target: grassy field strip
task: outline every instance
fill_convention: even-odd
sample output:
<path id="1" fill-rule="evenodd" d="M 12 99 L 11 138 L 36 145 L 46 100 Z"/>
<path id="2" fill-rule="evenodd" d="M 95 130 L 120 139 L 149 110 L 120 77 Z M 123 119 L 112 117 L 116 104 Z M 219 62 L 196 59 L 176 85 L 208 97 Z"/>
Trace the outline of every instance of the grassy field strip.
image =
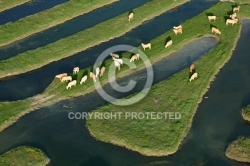
<path id="1" fill-rule="evenodd" d="M 3 166 L 42 166 L 46 166 L 50 161 L 44 153 L 39 149 L 31 147 L 21 146 L 20 147 L 13 149 L 7 152 L 0 156 L 0 165 Z"/>
<path id="2" fill-rule="evenodd" d="M 32 1 L 30 0 L 0 0 L 0 12 L 4 11 L 5 10 L 10 9 L 23 4 Z"/>
<path id="3" fill-rule="evenodd" d="M 11 43 L 15 41 L 20 40 L 31 35 L 42 31 L 57 25 L 65 22 L 76 17 L 85 13 L 87 13 L 95 9 L 99 8 L 117 1 L 118 0 L 101 0 L 103 1 L 95 0 L 69 0 L 69 1 L 49 9 L 30 16 L 28 16 L 17 21 L 8 23 L 4 25 L 0 26 L 0 46 L 3 46 Z"/>
<path id="4" fill-rule="evenodd" d="M 19 54 L 14 57 L 10 58 L 6 60 L 0 61 L 0 78 L 7 77 L 7 76 L 16 75 L 30 71 L 41 67 L 54 61 L 71 56 L 88 48 L 122 35 L 139 25 L 146 20 L 149 20 L 165 12 L 188 1 L 186 0 L 174 1 L 158 0 L 154 0 L 149 2 L 142 6 L 135 9 L 134 10 L 135 15 L 133 20 L 129 23 L 127 18 L 128 14 L 127 12 L 120 15 L 114 18 L 108 20 L 95 26 L 77 33 L 73 35 L 59 40 L 55 42 L 42 47 Z"/>
<path id="5" fill-rule="evenodd" d="M 113 120 L 95 120 L 93 119 L 87 120 L 87 126 L 93 136 L 100 141 L 116 144 L 138 152 L 144 155 L 151 156 L 163 156 L 176 152 L 181 142 L 187 134 L 191 126 L 193 118 L 199 103 L 201 102 L 203 94 L 207 91 L 211 81 L 219 71 L 220 68 L 229 60 L 236 45 L 240 32 L 240 25 L 230 26 L 226 26 L 224 18 L 231 9 L 232 3 L 218 3 L 218 4 L 194 18 L 189 20 L 183 24 L 184 32 L 187 36 L 183 37 L 184 35 L 179 38 L 186 39 L 190 39 L 197 35 L 196 34 L 205 35 L 210 26 L 205 13 L 214 13 L 219 19 L 211 24 L 218 27 L 222 33 L 220 37 L 221 43 L 209 53 L 196 62 L 196 70 L 198 73 L 198 79 L 193 82 L 188 82 L 188 69 L 180 72 L 176 74 L 169 79 L 157 84 L 153 86 L 149 94 L 142 101 L 130 106 L 121 107 L 113 105 L 109 105 L 101 107 L 95 110 L 99 112 L 113 112 L 120 111 L 124 112 L 135 111 L 137 112 L 164 111 L 178 112 L 182 114 L 182 118 L 179 120 L 167 120 L 163 119 L 151 120 L 144 119 L 140 120 L 123 119 Z M 244 6 L 239 14 L 249 17 L 246 13 L 250 10 L 250 6 Z M 192 31 L 185 32 L 185 29 L 192 29 Z M 158 100 L 158 104 L 154 102 Z"/>

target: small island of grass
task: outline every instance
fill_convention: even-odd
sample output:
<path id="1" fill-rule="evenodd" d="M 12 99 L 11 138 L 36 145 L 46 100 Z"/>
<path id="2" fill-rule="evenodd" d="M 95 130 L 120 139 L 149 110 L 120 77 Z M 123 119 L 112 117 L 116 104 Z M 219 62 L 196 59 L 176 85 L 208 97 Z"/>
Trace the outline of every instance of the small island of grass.
<path id="1" fill-rule="evenodd" d="M 246 107 L 242 110 L 242 115 L 243 119 L 247 121 L 248 122 L 250 122 L 250 105 Z"/>
<path id="2" fill-rule="evenodd" d="M 242 137 L 239 138 L 231 143 L 227 148 L 226 151 L 226 156 L 231 159 L 234 160 L 241 162 L 245 162 L 250 163 L 250 138 Z"/>
<path id="3" fill-rule="evenodd" d="M 49 162 L 50 161 L 44 153 L 39 149 L 34 148 L 32 147 L 23 146 L 16 148 L 9 151 L 5 153 L 0 156 L 0 165 L 3 166 L 46 166 Z"/>

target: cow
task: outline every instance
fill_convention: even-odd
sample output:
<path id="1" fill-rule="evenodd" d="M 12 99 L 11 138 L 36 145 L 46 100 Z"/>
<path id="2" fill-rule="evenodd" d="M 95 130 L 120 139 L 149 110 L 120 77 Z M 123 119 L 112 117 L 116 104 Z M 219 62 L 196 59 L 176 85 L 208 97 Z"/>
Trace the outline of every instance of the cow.
<path id="1" fill-rule="evenodd" d="M 239 13 L 240 9 L 240 6 L 235 7 L 233 8 L 233 12 L 238 11 Z"/>
<path id="2" fill-rule="evenodd" d="M 192 73 L 195 68 L 195 65 L 193 63 L 189 68 L 190 73 Z"/>
<path id="3" fill-rule="evenodd" d="M 120 63 L 120 65 L 123 65 L 123 60 L 121 59 L 114 59 L 114 61 L 116 61 Z"/>
<path id="4" fill-rule="evenodd" d="M 175 34 L 175 35 L 180 34 L 182 34 L 182 29 L 173 29 L 173 30 Z"/>
<path id="5" fill-rule="evenodd" d="M 88 76 L 86 75 L 84 76 L 83 76 L 80 82 L 80 84 L 82 84 L 86 82 Z"/>
<path id="6" fill-rule="evenodd" d="M 182 29 L 182 25 L 178 25 L 180 26 L 173 26 L 173 29 Z"/>
<path id="7" fill-rule="evenodd" d="M 237 15 L 238 14 L 234 13 L 230 15 L 230 18 L 233 20 L 235 20 L 237 16 Z"/>
<path id="8" fill-rule="evenodd" d="M 151 43 L 146 43 L 148 44 L 141 43 L 142 46 L 145 52 L 146 47 L 147 48 L 151 49 Z"/>
<path id="9" fill-rule="evenodd" d="M 55 76 L 55 78 L 57 78 L 61 80 L 64 76 L 67 76 L 67 73 L 62 73 Z"/>
<path id="10" fill-rule="evenodd" d="M 62 76 L 61 82 L 72 81 L 72 77 L 70 76 L 64 76 L 63 78 Z"/>
<path id="11" fill-rule="evenodd" d="M 105 67 L 103 67 L 105 66 L 101 67 L 100 76 L 101 77 L 102 77 L 105 71 Z"/>
<path id="12" fill-rule="evenodd" d="M 93 79 L 94 82 L 96 82 L 96 75 L 92 72 L 90 72 L 89 75 L 89 77 Z"/>
<path id="13" fill-rule="evenodd" d="M 136 54 L 132 56 L 130 60 L 130 62 L 134 62 L 135 60 L 139 60 L 139 54 Z"/>
<path id="14" fill-rule="evenodd" d="M 73 74 L 77 74 L 79 71 L 80 70 L 79 67 L 75 67 L 74 69 L 73 67 Z"/>
<path id="15" fill-rule="evenodd" d="M 221 32 L 219 31 L 220 30 L 214 27 L 212 27 L 211 31 L 213 32 L 211 33 L 219 34 L 220 36 Z"/>
<path id="16" fill-rule="evenodd" d="M 134 13 L 130 13 L 128 16 L 129 23 L 133 18 L 134 16 Z"/>
<path id="17" fill-rule="evenodd" d="M 229 19 L 226 20 L 226 25 L 231 24 L 232 24 L 232 26 L 238 22 L 238 19 L 233 19 L 235 20 Z"/>
<path id="18" fill-rule="evenodd" d="M 100 73 L 100 68 L 98 66 L 96 69 L 96 77 L 98 77 Z"/>
<path id="19" fill-rule="evenodd" d="M 66 88 L 67 89 L 71 89 L 71 87 L 76 86 L 77 81 L 76 80 L 72 80 L 74 81 L 69 82 Z"/>
<path id="20" fill-rule="evenodd" d="M 194 73 L 189 80 L 190 82 L 199 76 L 198 75 L 197 73 L 196 73 Z"/>
<path id="21" fill-rule="evenodd" d="M 118 54 L 110 53 L 110 55 L 113 59 L 116 58 L 114 59 L 119 59 L 119 55 Z"/>
<path id="22" fill-rule="evenodd" d="M 114 61 L 114 64 L 116 68 L 118 68 L 119 71 L 120 69 L 120 65 L 121 65 L 118 61 Z"/>
<path id="23" fill-rule="evenodd" d="M 208 16 L 209 23 L 211 21 L 215 21 L 217 17 L 215 16 Z"/>
<path id="24" fill-rule="evenodd" d="M 171 47 L 169 46 L 172 46 L 173 42 L 174 41 L 170 40 L 166 43 L 165 48 Z"/>

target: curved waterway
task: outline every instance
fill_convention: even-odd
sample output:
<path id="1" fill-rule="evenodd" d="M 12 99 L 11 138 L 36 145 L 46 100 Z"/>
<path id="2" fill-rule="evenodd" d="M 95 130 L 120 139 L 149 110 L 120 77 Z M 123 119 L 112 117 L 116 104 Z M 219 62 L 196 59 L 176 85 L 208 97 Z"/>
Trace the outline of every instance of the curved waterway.
<path id="1" fill-rule="evenodd" d="M 46 10 L 62 3 L 67 2 L 67 0 L 33 0 L 30 2 L 28 2 L 13 8 L 7 10 L 2 12 L 0 12 L 0 26 L 9 22 L 13 22 L 30 15 L 32 15 L 42 11 Z"/>
<path id="2" fill-rule="evenodd" d="M 136 153 L 125 149 L 108 144 L 102 143 L 97 141 L 92 137 L 84 126 L 85 120 L 71 120 L 67 117 L 69 112 L 87 112 L 108 103 L 100 97 L 97 92 L 93 92 L 87 95 L 64 101 L 59 102 L 50 106 L 35 111 L 23 117 L 16 123 L 0 133 L 0 142 L 4 142 L 0 150 L 0 154 L 19 145 L 31 145 L 40 148 L 45 151 L 52 161 L 52 165 L 75 165 L 94 166 L 96 161 L 101 165 L 127 165 L 141 165 L 151 161 L 158 160 L 157 158 L 147 158 Z M 217 45 L 219 41 L 212 37 L 204 37 L 193 41 L 175 53 L 161 60 L 153 65 L 154 73 L 154 83 L 157 83 L 186 68 Z M 133 74 L 125 77 L 118 80 L 118 84 L 125 85 L 131 80 L 135 80 L 137 82 L 136 86 L 130 94 L 142 89 L 145 84 L 147 76 L 145 69 Z M 108 85 L 103 88 L 110 94 L 118 98 L 127 96 L 130 93 L 119 93 L 115 91 Z M 130 157 L 130 161 L 126 159 Z"/>
<path id="3" fill-rule="evenodd" d="M 177 25 L 193 17 L 211 6 L 216 3 L 213 1 L 204 1 L 194 0 L 179 7 L 173 10 L 167 12 L 153 19 L 146 22 L 122 36 L 106 42 L 70 57 L 52 63 L 41 68 L 27 73 L 12 77 L 6 80 L 1 80 L 0 83 L 0 100 L 5 100 L 12 101 L 29 97 L 39 93 L 43 92 L 46 87 L 50 84 L 56 74 L 61 73 L 68 72 L 72 72 L 73 67 L 78 66 L 81 68 L 85 68 L 94 64 L 96 59 L 102 52 L 108 48 L 118 44 L 126 44 L 136 46 L 140 45 L 141 42 L 146 42 L 152 40 L 173 27 L 175 25 Z M 15 85 L 18 81 L 18 86 Z"/>

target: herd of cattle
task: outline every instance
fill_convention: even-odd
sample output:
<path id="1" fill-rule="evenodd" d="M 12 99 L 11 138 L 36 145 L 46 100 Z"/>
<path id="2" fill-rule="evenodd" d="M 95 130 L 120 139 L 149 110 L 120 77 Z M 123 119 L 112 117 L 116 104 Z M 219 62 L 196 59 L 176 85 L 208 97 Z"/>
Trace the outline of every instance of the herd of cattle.
<path id="1" fill-rule="evenodd" d="M 66 89 L 69 89 L 77 85 L 77 80 L 72 80 L 72 76 L 67 75 L 67 73 L 63 73 L 55 76 L 57 78 L 61 80 L 61 82 L 69 82 L 66 87 Z M 105 67 L 103 65 L 101 68 L 97 67 L 94 72 L 89 72 L 89 76 L 95 83 L 97 78 L 97 77 L 101 77 L 103 76 L 105 71 Z M 233 14 L 229 15 L 230 19 L 226 19 L 226 25 L 231 24 L 233 25 L 238 22 L 237 15 L 235 12 L 240 10 L 240 6 L 235 6 L 237 7 L 233 7 Z M 123 63 L 123 60 L 120 58 L 118 54 L 110 53 L 110 55 L 113 59 L 114 65 L 119 71 Z M 193 63 L 189 68 L 190 73 L 189 80 L 190 82 L 199 76 L 195 70 L 195 67 Z M 173 27 L 173 31 L 175 35 L 182 34 L 182 29 L 183 31 L 182 25 L 178 25 L 180 26 L 175 26 Z M 141 43 L 141 45 L 144 51 L 147 49 L 151 49 L 151 43 Z M 130 58 L 130 62 L 134 62 L 135 60 L 139 60 L 140 56 L 139 54 L 135 54 Z M 215 27 L 211 27 L 212 33 L 218 34 L 220 35 L 221 33 L 219 29 Z M 80 84 L 82 84 L 86 82 L 88 78 L 88 75 L 84 75 L 81 79 Z M 165 47 L 166 48 L 170 47 L 173 43 L 172 39 L 170 39 L 170 40 L 166 42 Z M 215 21 L 217 17 L 214 15 L 210 16 L 207 16 L 209 21 Z M 128 16 L 128 21 L 130 22 L 133 18 L 135 13 L 131 12 Z M 76 66 L 73 70 L 73 75 L 77 74 L 80 70 L 80 68 Z"/>

